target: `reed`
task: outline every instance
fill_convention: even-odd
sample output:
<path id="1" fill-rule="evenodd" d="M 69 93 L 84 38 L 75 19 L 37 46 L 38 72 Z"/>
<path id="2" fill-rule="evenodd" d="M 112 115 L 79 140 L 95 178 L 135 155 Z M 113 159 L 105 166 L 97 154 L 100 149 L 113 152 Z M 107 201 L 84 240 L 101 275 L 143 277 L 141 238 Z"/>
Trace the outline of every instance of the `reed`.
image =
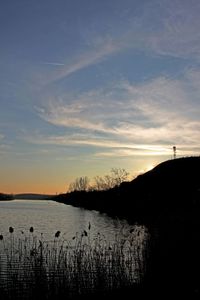
<path id="1" fill-rule="evenodd" d="M 83 295 L 91 295 L 99 292 L 106 293 L 113 290 L 137 285 L 141 282 L 145 268 L 144 261 L 145 252 L 148 234 L 143 227 L 136 227 L 125 235 L 121 234 L 115 236 L 113 241 L 107 241 L 103 235 L 99 233 L 91 237 L 91 226 L 90 222 L 88 228 L 73 236 L 71 240 L 66 240 L 60 231 L 57 231 L 51 241 L 45 241 L 43 235 L 39 236 L 34 233 L 34 227 L 30 228 L 29 232 L 23 232 L 17 236 L 13 228 L 9 227 L 9 236 L 5 238 L 0 234 L 0 285 L 1 299 L 36 299 L 40 298 L 49 299 L 60 299 L 68 297 L 68 299 Z"/>

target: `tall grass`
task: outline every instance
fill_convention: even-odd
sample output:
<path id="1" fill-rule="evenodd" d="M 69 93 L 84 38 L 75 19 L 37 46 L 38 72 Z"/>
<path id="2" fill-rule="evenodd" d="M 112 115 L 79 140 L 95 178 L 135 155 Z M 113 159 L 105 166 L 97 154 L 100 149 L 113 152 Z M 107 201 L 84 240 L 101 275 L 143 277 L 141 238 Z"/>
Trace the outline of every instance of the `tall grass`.
<path id="1" fill-rule="evenodd" d="M 141 282 L 145 267 L 144 262 L 145 251 L 148 240 L 148 234 L 143 226 L 136 226 L 126 234 L 119 234 L 114 237 L 113 241 L 107 241 L 103 235 L 99 233 L 91 237 L 91 225 L 89 224 L 88 228 L 80 233 L 76 233 L 71 240 L 66 240 L 60 231 L 56 232 L 52 241 L 45 241 L 43 235 L 39 236 L 34 234 L 34 230 L 32 226 L 28 233 L 22 232 L 20 236 L 16 235 L 12 227 L 9 228 L 9 236 L 5 238 L 0 234 L 0 285 L 1 299 L 37 299 L 42 297 L 44 299 L 53 299 L 72 298 L 81 295 L 86 295 L 99 292 L 105 293 L 115 289 L 127 287 L 139 284 Z"/>

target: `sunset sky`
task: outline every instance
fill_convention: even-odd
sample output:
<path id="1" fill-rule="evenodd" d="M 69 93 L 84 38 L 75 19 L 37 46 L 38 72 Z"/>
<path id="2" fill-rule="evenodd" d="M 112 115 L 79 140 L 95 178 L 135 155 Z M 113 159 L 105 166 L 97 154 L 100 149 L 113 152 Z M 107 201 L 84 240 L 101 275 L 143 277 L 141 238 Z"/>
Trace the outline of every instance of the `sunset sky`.
<path id="1" fill-rule="evenodd" d="M 65 192 L 69 183 L 79 176 L 87 176 L 91 178 L 109 173 L 112 167 L 125 168 L 132 177 L 165 160 L 172 158 L 172 146 L 177 145 L 177 156 L 200 155 L 200 0 L 194 0 L 8 0 L 1 0 L 0 5 L 0 192 L 10 193 L 29 192 L 48 193 Z"/>

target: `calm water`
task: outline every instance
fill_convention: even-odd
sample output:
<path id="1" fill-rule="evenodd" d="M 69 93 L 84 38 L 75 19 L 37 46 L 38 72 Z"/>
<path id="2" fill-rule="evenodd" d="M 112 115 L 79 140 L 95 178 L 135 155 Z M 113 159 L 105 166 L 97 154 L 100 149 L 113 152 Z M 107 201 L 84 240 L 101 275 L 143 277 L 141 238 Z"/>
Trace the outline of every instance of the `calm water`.
<path id="1" fill-rule="evenodd" d="M 16 234 L 21 234 L 21 231 L 28 233 L 30 227 L 33 226 L 35 231 L 38 235 L 43 234 L 44 239 L 49 240 L 53 239 L 57 230 L 61 231 L 62 235 L 65 239 L 71 239 L 77 232 L 80 233 L 84 230 L 88 230 L 89 221 L 91 225 L 91 234 L 96 235 L 99 231 L 107 240 L 113 240 L 116 234 L 125 234 L 134 228 L 142 231 L 141 227 L 136 226 L 138 225 L 131 226 L 124 220 L 115 219 L 111 218 L 104 214 L 101 214 L 95 211 L 90 211 L 55 202 L 54 201 L 38 200 L 15 200 L 13 201 L 0 201 L 0 234 L 9 235 L 8 229 L 11 225 L 14 229 Z M 144 237 L 140 234 L 141 243 Z"/>
<path id="2" fill-rule="evenodd" d="M 125 220 L 113 219 L 105 214 L 101 214 L 95 211 L 90 211 L 51 201 L 41 200 L 16 200 L 12 201 L 0 201 L 0 233 L 1 237 L 0 244 L 0 290 L 13 299 L 12 296 L 17 294 L 19 299 L 30 299 L 32 289 L 38 290 L 38 282 L 42 282 L 45 284 L 41 288 L 46 299 L 49 293 L 54 293 L 56 288 L 58 293 L 62 292 L 64 286 L 70 295 L 74 295 L 88 291 L 96 291 L 100 288 L 109 290 L 118 287 L 131 285 L 136 282 L 140 282 L 145 272 L 145 249 L 147 249 L 148 234 L 147 230 L 144 226 L 134 225 L 130 226 Z M 61 235 L 58 240 L 54 236 L 57 231 L 61 231 Z M 34 235 L 30 235 L 29 228 L 34 226 Z M 10 234 L 9 227 L 14 227 L 14 234 Z M 84 230 L 91 233 L 85 235 L 81 236 Z M 91 227 L 89 232 L 89 223 Z M 38 276 L 42 278 L 38 280 Z"/>

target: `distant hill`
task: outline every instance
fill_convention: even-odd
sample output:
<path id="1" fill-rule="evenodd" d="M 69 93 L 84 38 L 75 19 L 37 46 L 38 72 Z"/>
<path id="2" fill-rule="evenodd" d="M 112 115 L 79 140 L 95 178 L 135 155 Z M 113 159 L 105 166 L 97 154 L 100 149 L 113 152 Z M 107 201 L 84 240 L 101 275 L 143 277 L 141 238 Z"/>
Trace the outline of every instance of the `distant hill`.
<path id="1" fill-rule="evenodd" d="M 14 200 L 13 195 L 8 194 L 0 193 L 0 201 L 1 201 L 13 200 L 13 198 Z"/>
<path id="2" fill-rule="evenodd" d="M 48 200 L 53 197 L 52 196 L 52 195 L 41 194 L 29 193 L 25 193 L 23 194 L 18 194 L 14 195 L 14 198 L 17 199 L 22 199 L 37 200 Z"/>
<path id="3" fill-rule="evenodd" d="M 151 170 L 141 175 L 129 182 L 124 182 L 118 187 L 105 191 L 79 192 L 75 192 L 59 195 L 53 198 L 54 200 L 75 206 L 91 209 L 108 213 L 113 215 L 134 218 L 146 218 L 150 216 L 153 218 L 161 212 L 180 209 L 187 209 L 200 204 L 200 157 L 186 157 L 163 162 Z"/>

